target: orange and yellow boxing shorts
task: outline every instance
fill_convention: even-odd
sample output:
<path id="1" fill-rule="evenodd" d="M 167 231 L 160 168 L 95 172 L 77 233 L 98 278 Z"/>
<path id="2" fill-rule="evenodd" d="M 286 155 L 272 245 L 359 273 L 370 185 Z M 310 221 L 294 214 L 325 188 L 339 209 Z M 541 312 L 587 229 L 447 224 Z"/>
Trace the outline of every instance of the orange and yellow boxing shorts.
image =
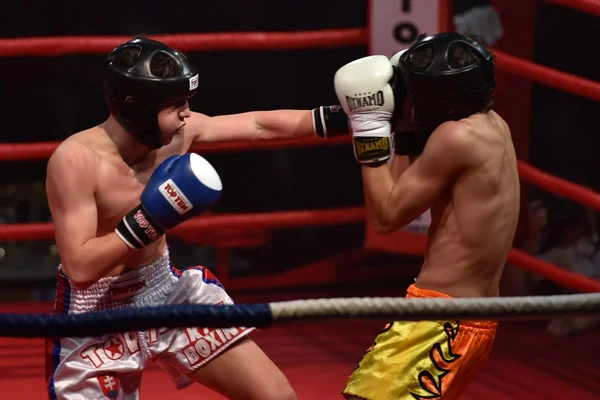
<path id="1" fill-rule="evenodd" d="M 475 373 L 489 357 L 496 336 L 497 322 L 493 321 L 396 321 L 387 324 L 379 334 L 350 377 L 346 386 L 342 393 L 347 397 L 355 396 L 367 400 L 386 400 L 457 399 Z M 408 289 L 406 298 L 428 298 L 451 297 L 442 293 L 421 289 L 412 284 Z"/>

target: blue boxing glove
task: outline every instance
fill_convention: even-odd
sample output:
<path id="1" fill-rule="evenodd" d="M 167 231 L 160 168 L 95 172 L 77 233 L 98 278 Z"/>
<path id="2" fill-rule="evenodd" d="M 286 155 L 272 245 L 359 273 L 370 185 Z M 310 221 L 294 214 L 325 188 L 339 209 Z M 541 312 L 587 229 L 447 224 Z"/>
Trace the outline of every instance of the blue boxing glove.
<path id="1" fill-rule="evenodd" d="M 141 195 L 141 203 L 126 215 L 122 219 L 115 230 L 118 236 L 132 249 L 140 249 L 152 243 L 161 237 L 164 233 L 178 225 L 182 222 L 211 208 L 220 197 L 222 190 L 222 183 L 217 172 L 207 160 L 195 153 L 171 156 L 161 163 L 153 173 Z"/>

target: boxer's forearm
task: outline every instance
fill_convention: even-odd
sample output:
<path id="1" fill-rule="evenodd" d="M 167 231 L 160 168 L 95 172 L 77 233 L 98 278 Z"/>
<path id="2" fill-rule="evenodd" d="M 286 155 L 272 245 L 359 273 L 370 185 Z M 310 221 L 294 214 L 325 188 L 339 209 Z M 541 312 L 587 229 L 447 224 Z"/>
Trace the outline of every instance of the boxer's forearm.
<path id="1" fill-rule="evenodd" d="M 89 287 L 99 279 L 107 275 L 116 267 L 124 262 L 134 251 L 123 242 L 116 233 L 113 232 L 106 235 L 88 240 L 83 244 L 77 248 L 73 248 L 67 253 L 61 256 L 64 270 L 74 285 L 81 288 Z"/>
<path id="2" fill-rule="evenodd" d="M 285 138 L 297 138 L 315 135 L 311 110 L 277 110 L 273 111 L 259 111 L 219 116 L 210 118 L 194 112 L 189 119 L 186 131 L 192 137 L 194 142 L 252 141 L 250 140 Z"/>
<path id="3" fill-rule="evenodd" d="M 261 139 L 286 138 L 292 138 L 310 136 L 314 136 L 315 134 L 311 110 L 277 110 L 275 111 L 263 111 L 255 112 L 256 123 L 257 127 L 257 137 Z"/>
<path id="4" fill-rule="evenodd" d="M 363 187 L 367 214 L 372 223 L 375 230 L 381 232 L 385 232 L 389 231 L 390 227 L 393 223 L 388 204 L 394 184 L 391 172 L 387 165 L 383 165 L 378 167 L 370 167 L 362 166 Z"/>
<path id="5" fill-rule="evenodd" d="M 436 187 L 437 182 L 431 179 L 427 179 L 418 173 L 412 166 L 405 170 L 394 182 L 389 166 L 385 164 L 378 167 L 362 167 L 363 182 L 368 211 L 375 224 L 374 228 L 383 233 L 394 231 L 405 227 L 430 208 L 434 201 L 443 194 L 444 183 Z"/>

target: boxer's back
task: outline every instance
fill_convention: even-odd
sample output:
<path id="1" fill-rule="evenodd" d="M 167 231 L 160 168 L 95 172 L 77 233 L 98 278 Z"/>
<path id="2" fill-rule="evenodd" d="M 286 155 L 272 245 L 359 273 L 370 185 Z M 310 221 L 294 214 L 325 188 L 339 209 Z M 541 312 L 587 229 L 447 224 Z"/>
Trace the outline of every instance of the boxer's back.
<path id="1" fill-rule="evenodd" d="M 514 149 L 509 128 L 495 112 L 477 114 L 460 122 L 472 137 L 471 152 L 475 160 L 472 167 L 463 171 L 443 197 L 437 200 L 431 208 L 432 220 L 429 233 L 429 245 L 422 271 L 417 281 L 420 287 L 441 291 L 454 296 L 493 296 L 498 294 L 498 285 L 507 256 L 512 244 L 518 221 L 520 189 Z"/>

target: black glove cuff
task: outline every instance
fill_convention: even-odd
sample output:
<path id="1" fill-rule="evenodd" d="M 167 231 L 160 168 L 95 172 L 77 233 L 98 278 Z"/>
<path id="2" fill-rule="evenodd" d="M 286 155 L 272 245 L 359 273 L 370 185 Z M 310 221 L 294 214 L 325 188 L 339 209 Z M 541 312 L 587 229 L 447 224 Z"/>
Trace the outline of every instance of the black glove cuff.
<path id="1" fill-rule="evenodd" d="M 140 249 L 152 243 L 160 238 L 164 234 L 164 230 L 157 225 L 150 217 L 142 205 L 140 204 L 126 215 L 122 219 L 115 230 L 118 236 L 132 249 Z"/>
<path id="2" fill-rule="evenodd" d="M 331 106 L 322 106 L 312 110 L 313 124 L 316 136 L 323 138 L 329 138 L 349 134 L 350 130 L 348 118 L 340 105 L 333 105 Z"/>

